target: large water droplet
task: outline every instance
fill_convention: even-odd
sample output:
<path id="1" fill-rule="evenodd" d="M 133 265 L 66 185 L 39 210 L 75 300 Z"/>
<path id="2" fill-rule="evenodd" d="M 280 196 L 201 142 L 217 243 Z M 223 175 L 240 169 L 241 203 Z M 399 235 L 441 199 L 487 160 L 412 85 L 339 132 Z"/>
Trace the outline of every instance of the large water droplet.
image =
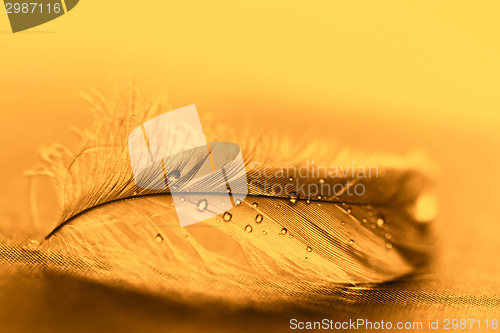
<path id="1" fill-rule="evenodd" d="M 350 245 L 353 245 L 354 244 L 354 240 L 351 239 L 349 242 Z"/>
<path id="2" fill-rule="evenodd" d="M 251 233 L 253 229 L 251 225 L 246 225 L 245 227 L 245 231 L 249 233 Z"/>
<path id="3" fill-rule="evenodd" d="M 223 215 L 223 219 L 226 221 L 230 221 L 232 218 L 232 214 L 228 212 L 225 212 Z"/>
<path id="4" fill-rule="evenodd" d="M 263 215 L 261 214 L 257 214 L 256 219 L 255 217 L 255 222 L 257 223 L 261 223 L 263 220 Z"/>
<path id="5" fill-rule="evenodd" d="M 287 229 L 286 228 L 282 228 L 280 232 L 281 235 L 286 235 L 287 233 Z"/>
<path id="6" fill-rule="evenodd" d="M 208 201 L 205 199 L 203 199 L 199 201 L 197 207 L 199 211 L 203 211 L 207 209 L 208 205 Z"/>
<path id="7" fill-rule="evenodd" d="M 258 203 L 254 202 L 252 205 L 252 207 L 257 208 L 258 207 Z"/>
<path id="8" fill-rule="evenodd" d="M 298 199 L 299 199 L 299 195 L 295 193 L 294 193 L 290 195 L 290 202 L 293 204 L 297 203 Z"/>
<path id="9" fill-rule="evenodd" d="M 309 246 L 308 245 L 306 249 L 308 252 L 312 252 L 312 248 Z"/>
<path id="10" fill-rule="evenodd" d="M 174 170 L 170 172 L 169 172 L 167 176 L 168 183 L 169 182 L 174 182 L 178 180 L 179 180 L 180 176 L 180 171 L 178 170 Z"/>
<path id="11" fill-rule="evenodd" d="M 156 242 L 160 243 L 161 242 L 164 240 L 161 234 L 158 233 L 156 236 Z"/>
<path id="12" fill-rule="evenodd" d="M 377 221 L 377 225 L 380 227 L 382 227 L 384 223 L 384 220 L 381 218 L 380 217 Z"/>

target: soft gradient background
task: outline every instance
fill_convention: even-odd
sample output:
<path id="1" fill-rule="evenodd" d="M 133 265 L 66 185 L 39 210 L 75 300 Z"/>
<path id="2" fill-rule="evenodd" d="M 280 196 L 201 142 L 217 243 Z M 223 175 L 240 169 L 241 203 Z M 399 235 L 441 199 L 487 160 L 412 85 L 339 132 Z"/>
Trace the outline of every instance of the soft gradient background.
<path id="1" fill-rule="evenodd" d="M 237 130 L 243 127 L 294 135 L 308 132 L 359 150 L 403 153 L 415 149 L 426 150 L 441 168 L 440 181 L 437 188 L 440 201 L 439 235 L 441 251 L 438 255 L 439 273 L 429 277 L 429 284 L 448 295 L 469 296 L 474 300 L 457 308 L 487 316 L 499 309 L 481 308 L 482 296 L 498 301 L 500 286 L 500 209 L 500 166 L 498 129 L 500 125 L 500 2 L 496 1 L 266 1 L 151 1 L 81 0 L 78 6 L 63 17 L 25 32 L 11 34 L 6 13 L 0 13 L 0 94 L 1 126 L 0 137 L 1 181 L 0 212 L 3 234 L 12 224 L 22 229 L 30 223 L 27 211 L 27 184 L 22 172 L 36 163 L 38 146 L 75 140 L 69 130 L 70 125 L 89 126 L 91 118 L 79 93 L 94 88 L 106 92 L 116 85 L 134 83 L 146 96 L 168 94 L 174 108 L 195 103 L 199 112 L 217 116 Z M 145 300 L 130 301 L 127 296 L 107 291 L 96 291 L 58 306 L 77 314 L 98 300 L 110 314 L 102 320 L 110 325 L 122 323 L 110 313 L 128 313 L 133 323 L 165 323 L 144 309 Z M 17 290 L 2 293 L 1 319 L 12 321 L 12 327 L 32 328 L 30 319 L 47 307 L 45 302 L 59 303 L 45 294 L 53 294 L 33 285 L 28 293 Z M 246 323 L 246 327 L 255 330 L 268 323 L 275 330 L 288 328 L 288 318 L 261 316 L 253 314 L 234 314 L 232 329 L 250 318 L 254 326 Z M 430 312 L 424 308 L 404 310 L 422 317 L 449 317 L 458 313 L 456 304 L 448 302 Z M 227 323 L 222 316 L 203 315 L 183 328 L 197 330 L 197 324 L 219 329 Z M 174 313 L 168 320 L 186 323 L 181 314 Z M 42 316 L 53 326 L 61 324 L 47 313 Z M 382 320 L 393 310 L 385 308 L 380 310 Z M 57 288 L 60 284 L 51 280 L 45 288 Z M 71 281 L 68 288 L 84 288 Z M 12 312 L 14 306 L 24 311 Z"/>

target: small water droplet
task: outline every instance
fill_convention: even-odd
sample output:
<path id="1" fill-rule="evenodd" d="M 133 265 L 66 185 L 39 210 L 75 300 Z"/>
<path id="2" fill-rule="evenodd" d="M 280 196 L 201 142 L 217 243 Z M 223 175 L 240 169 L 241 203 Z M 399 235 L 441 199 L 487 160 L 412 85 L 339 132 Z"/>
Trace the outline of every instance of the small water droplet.
<path id="1" fill-rule="evenodd" d="M 371 228 L 374 229 L 375 229 L 377 225 L 375 224 L 371 224 Z"/>
<path id="2" fill-rule="evenodd" d="M 252 205 L 252 207 L 257 208 L 258 207 L 258 203 L 254 202 Z"/>
<path id="3" fill-rule="evenodd" d="M 257 214 L 255 220 L 256 223 L 261 223 L 263 219 L 263 215 L 261 214 Z"/>
<path id="4" fill-rule="evenodd" d="M 385 236 L 387 239 L 391 239 L 392 238 L 392 234 L 388 233 L 387 232 Z"/>
<path id="5" fill-rule="evenodd" d="M 362 222 L 367 223 L 368 219 L 367 221 L 367 218 L 363 218 L 362 221 Z"/>
<path id="6" fill-rule="evenodd" d="M 347 207 L 346 211 L 349 215 L 350 214 L 352 213 L 352 209 L 349 207 Z"/>
<path id="7" fill-rule="evenodd" d="M 225 212 L 223 215 L 223 219 L 226 221 L 230 221 L 232 218 L 232 214 L 228 212 Z"/>
<path id="8" fill-rule="evenodd" d="M 390 243 L 387 243 L 386 246 L 386 248 L 390 249 L 394 246 Z"/>
<path id="9" fill-rule="evenodd" d="M 321 202 L 320 204 L 318 201 L 317 206 L 321 206 Z"/>
<path id="10" fill-rule="evenodd" d="M 293 178 L 291 177 L 289 177 L 289 181 L 293 181 Z"/>
<path id="11" fill-rule="evenodd" d="M 182 201 L 180 202 L 182 202 L 186 201 L 185 200 L 184 196 L 183 198 L 182 196 L 180 200 Z"/>
<path id="12" fill-rule="evenodd" d="M 161 234 L 158 233 L 156 236 L 156 242 L 160 243 L 161 242 L 164 240 Z"/>
<path id="13" fill-rule="evenodd" d="M 169 172 L 167 176 L 168 183 L 169 182 L 174 182 L 178 180 L 179 180 L 180 176 L 180 171 L 178 170 L 174 170 L 170 172 Z"/>
<path id="14" fill-rule="evenodd" d="M 299 195 L 295 193 L 294 193 L 290 195 L 290 201 L 293 205 L 294 204 L 298 201 L 299 197 Z"/>
<path id="15" fill-rule="evenodd" d="M 226 193 L 231 193 L 231 191 L 228 187 L 226 191 L 228 192 Z"/>
<path id="16" fill-rule="evenodd" d="M 136 191 L 135 191 L 133 192 L 133 196 L 135 196 L 139 193 Z"/>
<path id="17" fill-rule="evenodd" d="M 353 245 L 354 244 L 354 240 L 351 239 L 349 242 L 350 245 Z"/>
<path id="18" fill-rule="evenodd" d="M 208 201 L 205 199 L 203 199 L 199 201 L 197 207 L 199 211 L 203 211 L 207 209 L 208 205 Z"/>
<path id="19" fill-rule="evenodd" d="M 175 205 L 173 201 L 171 204 L 171 206 L 174 206 Z"/>
<path id="20" fill-rule="evenodd" d="M 312 248 L 310 246 L 306 246 L 308 247 L 306 248 L 307 252 L 312 252 Z"/>
<path id="21" fill-rule="evenodd" d="M 281 208 L 281 205 L 279 204 L 277 204 L 277 208 Z"/>
<path id="22" fill-rule="evenodd" d="M 342 221 L 341 224 L 343 227 L 345 225 L 345 221 Z"/>
<path id="23" fill-rule="evenodd" d="M 365 207 L 369 210 L 373 209 L 372 208 L 372 205 L 369 204 Z"/>
<path id="24" fill-rule="evenodd" d="M 349 232 L 347 232 L 347 236 L 350 236 L 352 234 Z"/>
<path id="25" fill-rule="evenodd" d="M 287 229 L 286 228 L 282 228 L 280 232 L 281 235 L 286 235 L 287 233 Z"/>
<path id="26" fill-rule="evenodd" d="M 295 237 L 290 233 L 289 235 L 289 239 L 290 237 L 291 239 Z"/>
<path id="27" fill-rule="evenodd" d="M 221 219 L 219 218 L 217 218 L 216 221 L 218 223 L 220 223 Z"/>
<path id="28" fill-rule="evenodd" d="M 320 184 L 324 184 L 325 180 L 324 182 L 324 179 L 321 179 L 319 180 Z"/>
<path id="29" fill-rule="evenodd" d="M 249 233 L 251 233 L 253 229 L 251 225 L 246 225 L 245 227 L 245 231 Z"/>
<path id="30" fill-rule="evenodd" d="M 384 220 L 381 218 L 380 217 L 377 221 L 377 225 L 380 227 L 382 227 L 384 223 Z"/>
<path id="31" fill-rule="evenodd" d="M 373 211 L 369 211 L 368 214 L 369 216 L 373 216 L 374 215 Z"/>
<path id="32" fill-rule="evenodd" d="M 262 233 L 263 235 L 267 235 L 267 231 L 265 230 L 263 230 Z"/>
<path id="33" fill-rule="evenodd" d="M 306 204 L 310 204 L 311 200 L 309 198 L 306 200 Z"/>
<path id="34" fill-rule="evenodd" d="M 238 198 L 235 202 L 236 207 L 237 206 L 240 205 L 242 201 L 239 199 Z"/>
<path id="35" fill-rule="evenodd" d="M 322 198 L 322 196 L 320 194 L 318 197 L 318 200 L 321 200 Z"/>

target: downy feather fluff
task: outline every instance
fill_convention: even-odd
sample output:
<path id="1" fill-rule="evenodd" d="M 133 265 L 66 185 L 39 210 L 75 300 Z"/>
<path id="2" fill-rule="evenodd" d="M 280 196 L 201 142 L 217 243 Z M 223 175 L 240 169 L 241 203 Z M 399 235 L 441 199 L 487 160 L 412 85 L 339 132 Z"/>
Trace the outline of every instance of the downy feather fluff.
<path id="1" fill-rule="evenodd" d="M 307 304 L 319 303 L 341 287 L 390 281 L 409 273 L 425 261 L 432 247 L 428 221 L 418 221 L 412 210 L 419 197 L 430 185 L 426 177 L 420 170 L 428 168 L 428 161 L 420 154 L 397 156 L 357 154 L 334 144 L 309 138 L 305 145 L 277 134 L 256 136 L 218 124 L 202 116 L 208 141 L 230 141 L 240 144 L 246 163 L 249 183 L 249 196 L 226 214 L 183 228 L 179 226 L 169 190 L 145 190 L 135 185 L 128 154 L 127 141 L 129 133 L 143 122 L 173 108 L 161 102 L 147 103 L 134 90 L 109 100 L 95 91 L 88 97 L 95 119 L 94 127 L 89 131 L 79 131 L 83 141 L 81 150 L 73 151 L 61 145 L 55 145 L 42 151 L 43 164 L 29 173 L 51 178 L 60 211 L 58 221 L 44 221 L 48 228 L 47 235 L 36 250 L 43 253 L 47 267 L 111 285 L 141 290 L 159 295 L 176 295 L 188 302 L 197 302 L 203 298 L 213 298 L 236 304 L 252 303 L 271 304 L 282 301 L 300 302 Z M 302 176 L 293 171 L 305 165 L 313 169 L 308 161 L 327 166 L 352 166 L 352 160 L 358 165 L 377 166 L 378 177 L 357 178 L 346 174 L 343 180 L 365 184 L 366 194 L 360 197 L 347 197 L 342 194 L 317 197 L 297 197 L 293 189 L 288 193 L 276 193 L 263 183 L 273 184 L 330 182 L 334 184 L 340 181 L 312 173 Z M 264 168 L 276 171 L 270 179 L 262 175 Z"/>

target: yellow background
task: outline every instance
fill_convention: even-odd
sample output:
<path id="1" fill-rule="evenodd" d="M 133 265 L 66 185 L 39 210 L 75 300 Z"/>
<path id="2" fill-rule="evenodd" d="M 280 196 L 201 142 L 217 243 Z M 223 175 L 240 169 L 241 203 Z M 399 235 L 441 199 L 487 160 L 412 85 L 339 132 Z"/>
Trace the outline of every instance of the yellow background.
<path id="1" fill-rule="evenodd" d="M 58 19 L 25 32 L 11 35 L 6 13 L 0 14 L 0 37 L 2 68 L 2 103 L 15 108 L 31 105 L 19 105 L 19 98 L 24 104 L 35 99 L 50 119 L 50 109 L 58 113 L 66 100 L 73 98 L 78 90 L 106 86 L 108 80 L 129 80 L 134 76 L 140 86 L 148 90 L 168 88 L 177 105 L 194 102 L 206 109 L 241 111 L 241 107 L 255 111 L 271 108 L 277 116 L 284 111 L 277 107 L 282 103 L 298 111 L 306 109 L 318 116 L 348 106 L 364 113 L 407 118 L 420 124 L 441 123 L 457 128 L 480 127 L 487 131 L 494 131 L 499 123 L 498 111 L 500 104 L 498 94 L 500 67 L 499 19 L 500 5 L 498 1 L 280 1 L 112 1 L 82 0 L 73 11 Z M 56 92 L 60 96 L 59 105 L 49 101 Z M 279 105 L 268 106 L 269 98 Z"/>

